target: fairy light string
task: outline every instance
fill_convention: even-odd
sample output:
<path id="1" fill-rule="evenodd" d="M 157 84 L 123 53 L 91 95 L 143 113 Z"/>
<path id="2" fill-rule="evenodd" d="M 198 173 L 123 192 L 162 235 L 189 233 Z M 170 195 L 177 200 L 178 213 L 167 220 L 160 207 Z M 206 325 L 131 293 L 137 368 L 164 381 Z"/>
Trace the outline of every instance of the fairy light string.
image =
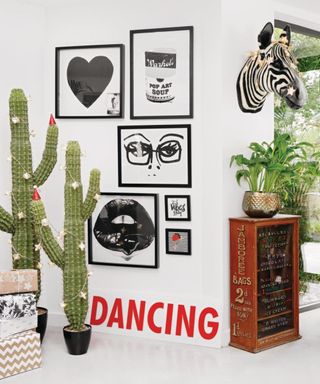
<path id="1" fill-rule="evenodd" d="M 77 241 L 79 249 L 83 252 L 85 251 L 85 243 L 83 239 L 78 239 L 72 232 L 64 230 L 65 228 L 59 231 L 47 218 L 44 218 L 41 223 L 40 231 L 42 231 L 43 227 L 50 226 L 56 235 L 55 238 L 59 241 L 64 241 L 64 236 L 69 235 Z M 90 270 L 86 275 L 84 283 L 79 292 L 71 298 L 66 298 L 59 304 L 63 309 L 69 304 L 79 298 L 84 300 L 87 299 L 87 294 L 84 290 L 88 284 L 89 277 L 93 274 Z M 22 179 L 27 180 L 33 177 L 22 165 L 20 161 L 14 156 L 10 154 L 7 159 L 10 162 L 15 161 L 23 172 Z M 7 196 L 11 196 L 13 202 L 16 206 L 18 212 L 17 216 L 19 220 L 25 219 L 26 215 L 21 209 L 12 191 L 6 193 Z M 71 187 L 75 190 L 81 186 L 81 182 L 75 180 L 70 172 L 65 165 L 61 165 L 59 170 L 65 170 L 68 174 L 72 181 Z M 13 260 L 17 261 L 21 259 L 27 259 L 27 256 L 20 253 L 13 244 L 11 239 L 9 242 L 13 251 Z M 40 239 L 40 242 L 34 245 L 34 251 L 40 252 L 43 247 Z M 13 124 L 17 124 L 21 122 L 20 118 L 16 116 L 12 117 Z M 41 271 L 42 267 L 42 263 L 38 262 L 35 268 Z M 93 197 L 94 200 L 98 201 L 101 195 L 97 193 Z M 37 134 L 32 130 L 29 135 L 33 137 Z M 55 263 L 50 261 L 48 266 L 55 266 Z M 81 152 L 81 156 L 85 156 L 85 153 Z M 37 189 L 36 185 L 33 189 Z"/>

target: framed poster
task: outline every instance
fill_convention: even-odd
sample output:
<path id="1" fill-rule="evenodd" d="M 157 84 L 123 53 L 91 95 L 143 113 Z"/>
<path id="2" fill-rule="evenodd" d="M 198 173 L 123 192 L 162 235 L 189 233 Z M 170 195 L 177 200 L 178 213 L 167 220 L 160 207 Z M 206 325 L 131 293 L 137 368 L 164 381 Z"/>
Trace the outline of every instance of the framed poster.
<path id="1" fill-rule="evenodd" d="M 187 255 L 191 255 L 191 230 L 189 229 L 180 229 L 168 228 L 170 229 L 166 229 L 166 253 L 169 254 Z"/>
<path id="2" fill-rule="evenodd" d="M 153 125 L 145 126 L 137 125 L 135 126 L 118 126 L 118 178 L 119 186 L 138 187 L 191 187 L 191 125 Z"/>
<path id="3" fill-rule="evenodd" d="M 193 117 L 193 26 L 182 27 L 136 30 L 130 31 L 130 115 L 131 119 L 140 119 L 183 118 L 189 118 Z"/>
<path id="4" fill-rule="evenodd" d="M 191 221 L 190 206 L 190 195 L 165 195 L 165 221 Z"/>
<path id="5" fill-rule="evenodd" d="M 124 45 L 120 44 L 115 44 L 111 45 L 73 46 L 56 48 L 56 65 L 55 116 L 58 118 L 119 118 L 123 117 L 123 84 L 124 62 Z"/>
<path id="6" fill-rule="evenodd" d="M 88 246 L 89 264 L 93 264 L 145 268 L 158 268 L 158 194 L 126 193 L 108 193 L 102 192 L 100 201 L 98 201 L 96 210 L 88 222 Z"/>

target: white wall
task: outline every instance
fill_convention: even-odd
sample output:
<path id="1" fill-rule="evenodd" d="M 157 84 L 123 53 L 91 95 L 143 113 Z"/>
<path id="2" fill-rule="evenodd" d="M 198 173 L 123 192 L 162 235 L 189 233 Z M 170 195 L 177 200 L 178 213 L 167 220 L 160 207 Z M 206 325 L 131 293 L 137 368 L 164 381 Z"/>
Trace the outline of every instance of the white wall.
<path id="1" fill-rule="evenodd" d="M 202 2 L 206 7 L 194 7 L 193 0 L 181 1 L 163 0 L 158 6 L 148 0 L 139 0 L 134 2 L 126 1 L 113 2 L 112 8 L 106 3 L 97 2 L 94 6 L 88 5 L 52 7 L 47 12 L 47 20 L 54 20 L 54 24 L 47 22 L 47 47 L 45 53 L 45 79 L 51 79 L 45 85 L 45 114 L 54 109 L 54 47 L 59 46 L 121 43 L 125 44 L 125 119 L 105 120 L 58 119 L 61 145 L 72 139 L 79 140 L 87 155 L 83 160 L 83 180 L 87 181 L 89 170 L 95 166 L 102 170 L 102 191 L 159 192 L 160 244 L 160 269 L 154 270 L 100 266 L 89 266 L 94 274 L 91 280 L 90 289 L 92 293 L 106 293 L 115 290 L 125 293 L 144 292 L 161 297 L 161 295 L 200 299 L 206 294 L 213 306 L 220 301 L 222 259 L 221 218 L 221 182 L 216 180 L 216 175 L 221 176 L 221 142 L 218 138 L 220 129 L 218 104 L 221 100 L 217 85 L 220 81 L 219 60 L 220 41 L 209 37 L 219 35 L 219 23 L 220 7 L 218 1 Z M 179 26 L 193 25 L 195 30 L 194 41 L 194 119 L 135 121 L 129 120 L 129 30 L 134 29 Z M 117 143 L 116 136 L 118 124 L 171 124 L 192 123 L 193 169 L 193 189 L 143 188 L 117 188 Z M 63 173 L 56 172 L 42 190 L 42 195 L 47 207 L 47 213 L 55 227 L 61 228 L 63 221 Z M 192 223 L 173 223 L 165 222 L 164 213 L 164 194 L 191 194 L 192 216 Z M 165 255 L 165 227 L 192 227 L 192 257 Z M 50 312 L 60 312 L 61 292 L 52 289 L 60 279 L 60 273 L 54 267 L 51 274 L 46 266 L 44 272 L 46 276 L 42 300 L 49 308 Z M 60 148 L 59 159 L 63 163 L 63 152 Z"/>
<path id="2" fill-rule="evenodd" d="M 87 185 L 89 170 L 97 165 L 102 171 L 102 191 L 118 191 L 117 182 L 116 130 L 118 124 L 149 124 L 191 123 L 193 144 L 193 189 L 120 188 L 125 192 L 158 192 L 160 199 L 160 269 L 151 270 L 97 266 L 89 267 L 94 273 L 90 285 L 91 293 L 116 291 L 125 294 L 136 292 L 152 294 L 157 296 L 199 298 L 216 305 L 223 304 L 223 345 L 228 342 L 229 315 L 228 278 L 229 258 L 228 217 L 242 215 L 241 204 L 243 189 L 237 186 L 234 177 L 235 170 L 228 167 L 231 154 L 244 152 L 251 141 L 271 140 L 273 133 L 273 97 L 269 98 L 260 114 L 243 114 L 238 107 L 235 87 L 237 75 L 244 62 L 246 52 L 258 48 L 257 35 L 265 23 L 273 20 L 275 15 L 308 26 L 308 20 L 313 22 L 311 27 L 319 26 L 314 15 L 273 2 L 250 0 L 199 0 L 195 5 L 194 1 L 164 0 L 158 3 L 149 0 L 121 1 L 116 2 L 106 1 L 46 1 L 49 5 L 44 12 L 39 0 L 29 1 L 37 3 L 37 7 L 23 5 L 21 0 L 19 9 L 12 0 L 0 12 L 0 37 L 8 59 L 3 66 L 0 94 L 0 121 L 3 132 L 0 143 L 1 192 L 10 188 L 10 171 L 6 160 L 9 142 L 6 105 L 10 88 L 14 86 L 23 87 L 32 97 L 30 120 L 39 133 L 34 146 L 35 157 L 39 158 L 42 151 L 48 115 L 54 110 L 54 50 L 55 46 L 125 43 L 125 118 L 112 120 L 59 119 L 60 138 L 58 163 L 63 165 L 63 145 L 70 139 L 79 140 L 87 155 L 82 162 L 83 182 Z M 194 53 L 194 119 L 129 121 L 129 29 L 193 25 L 195 30 Z M 164 228 L 170 224 L 164 221 L 163 194 L 181 193 L 192 194 L 192 222 L 180 226 L 192 229 L 193 251 L 192 257 L 177 257 L 164 254 Z M 64 176 L 58 165 L 41 192 L 51 223 L 59 230 L 63 225 L 63 192 Z M 59 304 L 62 297 L 61 273 L 57 268 L 48 266 L 44 255 L 44 282 L 41 303 L 49 308 L 53 323 L 59 320 L 51 314 L 63 314 Z M 3 257 L 0 263 L 1 268 L 10 268 L 9 258 Z M 7 33 L 12 27 L 12 19 L 16 20 L 14 33 Z M 0 240 L 7 239 L 6 235 L 0 234 Z M 6 202 L 5 198 L 0 195 L 0 202 Z"/>

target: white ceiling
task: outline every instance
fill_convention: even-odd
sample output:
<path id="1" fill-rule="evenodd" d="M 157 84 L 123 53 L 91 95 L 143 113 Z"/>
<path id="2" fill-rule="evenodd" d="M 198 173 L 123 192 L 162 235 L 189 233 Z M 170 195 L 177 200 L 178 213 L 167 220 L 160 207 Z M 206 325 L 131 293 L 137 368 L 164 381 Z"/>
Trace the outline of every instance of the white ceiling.
<path id="1" fill-rule="evenodd" d="M 47 7 L 60 6 L 62 5 L 67 6 L 69 6 L 80 5 L 98 3 L 107 2 L 110 0 L 17 0 L 26 3 Z"/>
<path id="2" fill-rule="evenodd" d="M 90 4 L 105 2 L 110 2 L 113 0 L 17 0 L 26 3 L 45 6 L 45 7 L 60 6 L 62 5 L 67 6 Z M 305 11 L 319 13 L 320 15 L 320 0 L 276 0 L 277 2 L 298 8 L 300 8 Z M 258 1 L 263 1 L 261 0 L 255 0 Z M 270 1 L 268 0 L 262 0 L 265 1 Z M 211 1 L 213 0 L 206 0 Z M 130 0 L 133 1 L 135 0 Z M 240 1 L 242 0 L 237 0 Z"/>

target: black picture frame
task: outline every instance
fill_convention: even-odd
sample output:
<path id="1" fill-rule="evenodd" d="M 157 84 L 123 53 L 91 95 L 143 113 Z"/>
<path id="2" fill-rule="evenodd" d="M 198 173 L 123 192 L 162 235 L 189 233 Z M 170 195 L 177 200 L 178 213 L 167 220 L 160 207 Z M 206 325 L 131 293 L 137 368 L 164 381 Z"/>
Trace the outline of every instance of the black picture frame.
<path id="1" fill-rule="evenodd" d="M 124 125 L 118 126 L 118 187 L 150 187 L 191 188 L 192 184 L 192 169 L 191 128 L 190 124 L 174 124 L 170 125 Z M 137 134 L 147 139 L 145 135 L 149 135 L 151 150 L 148 163 L 139 165 L 130 163 L 128 156 L 128 146 L 125 148 L 124 142 L 126 133 L 130 136 Z M 158 152 L 160 144 L 155 151 L 151 144 L 158 144 L 159 138 L 170 135 L 181 136 L 180 151 L 181 156 L 178 161 L 169 161 L 163 162 L 159 160 Z M 165 165 L 166 173 L 160 169 Z M 154 159 L 157 155 L 157 164 Z M 154 167 L 149 171 L 150 166 Z"/>
<path id="2" fill-rule="evenodd" d="M 191 221 L 191 200 L 190 195 L 166 195 L 164 196 L 165 206 L 165 220 L 168 221 Z M 178 202 L 179 198 L 181 200 L 185 200 L 186 202 L 186 207 L 185 211 L 181 212 L 183 211 L 177 212 L 179 211 L 178 206 L 175 210 L 177 215 L 181 215 L 180 216 L 172 216 L 172 214 L 170 211 L 170 200 L 177 200 Z"/>
<path id="3" fill-rule="evenodd" d="M 192 254 L 191 241 L 191 229 L 177 228 L 166 228 L 165 230 L 166 244 L 166 254 L 181 255 L 186 255 L 190 256 Z M 174 234 L 183 234 L 183 233 L 187 234 L 187 246 L 185 251 L 179 250 L 178 246 L 176 250 L 170 248 L 172 248 L 170 244 L 170 236 L 171 232 L 174 236 Z"/>
<path id="4" fill-rule="evenodd" d="M 193 118 L 193 60 L 194 30 L 193 26 L 182 26 L 180 27 L 173 27 L 149 29 L 131 30 L 130 33 L 130 119 L 159 119 L 182 118 Z M 135 41 L 136 38 L 143 38 L 144 34 L 147 40 L 144 49 L 148 49 L 151 51 L 144 51 L 145 55 L 152 52 L 157 55 L 163 55 L 163 53 L 153 51 L 158 48 L 168 48 L 169 51 L 174 51 L 177 53 L 166 53 L 167 57 L 174 55 L 174 69 L 176 72 L 176 57 L 179 57 L 179 52 L 183 52 L 183 58 L 180 62 L 180 73 L 182 73 L 182 66 L 188 73 L 177 79 L 185 79 L 179 82 L 176 87 L 180 86 L 181 92 L 174 92 L 174 80 L 168 80 L 167 84 L 172 90 L 171 97 L 177 95 L 179 102 L 179 108 L 181 108 L 181 103 L 185 103 L 183 111 L 171 111 L 173 107 L 168 108 L 164 105 L 169 102 L 173 102 L 174 99 L 164 101 L 157 100 L 155 95 L 150 105 L 150 100 L 153 96 L 146 96 L 146 92 L 142 92 L 136 84 L 141 84 L 142 89 L 142 69 L 143 63 L 140 52 L 142 50 Z M 186 53 L 186 48 L 178 50 L 179 44 L 178 36 L 182 31 L 188 34 L 188 48 Z M 169 47 L 164 47 L 165 44 L 158 42 L 157 34 L 176 34 L 177 38 L 170 38 Z M 141 101 L 140 112 L 135 110 L 137 110 L 135 104 Z M 150 82 L 150 88 L 159 86 L 159 84 Z M 139 58 L 137 63 L 135 57 L 136 50 Z M 188 93 L 188 97 L 184 94 L 185 86 Z M 152 43 L 152 35 L 157 38 Z M 144 59 L 145 66 L 147 62 L 146 55 Z M 148 84 L 147 77 L 143 84 Z M 160 63 L 162 57 L 158 56 Z M 162 82 L 161 86 L 165 86 L 166 84 Z M 185 85 L 187 79 L 189 84 Z M 151 114 L 151 110 L 154 110 Z"/>
<path id="5" fill-rule="evenodd" d="M 69 119 L 120 118 L 124 118 L 124 61 L 125 49 L 123 44 L 105 44 L 99 45 L 63 46 L 55 48 L 55 117 Z M 100 96 L 90 94 L 90 92 L 95 93 L 90 83 L 85 86 L 89 89 L 89 94 L 85 95 L 83 91 L 78 91 L 78 96 L 75 95 L 77 85 L 71 86 L 67 78 L 67 70 L 70 66 L 72 60 L 81 60 L 83 62 L 73 63 L 78 66 L 74 68 L 74 72 L 79 76 L 79 68 L 85 71 L 90 71 L 90 75 L 97 68 L 101 69 L 101 63 L 93 63 L 93 59 L 97 59 L 97 56 L 104 56 L 107 61 L 106 69 L 109 73 L 105 73 L 103 77 L 107 83 L 101 85 L 101 81 L 96 81 L 96 86 L 101 87 L 106 86 L 103 90 L 99 88 Z M 81 53 L 92 57 L 92 53 L 96 50 L 97 54 L 89 61 L 81 56 Z M 65 80 L 62 85 L 62 73 L 66 71 Z M 81 81 L 69 80 L 77 84 L 81 88 Z M 89 110 L 93 105 L 96 110 L 94 113 Z M 101 98 L 107 102 L 105 108 Z M 111 58 L 105 56 L 108 50 Z M 106 110 L 106 114 L 101 113 L 102 110 Z M 67 59 L 71 53 L 72 59 Z M 113 69 L 110 75 L 110 65 Z M 63 103 L 63 100 L 68 101 L 68 103 Z M 96 102 L 100 103 L 98 108 Z M 108 111 L 111 101 L 112 105 Z M 67 106 L 63 104 L 69 105 L 69 112 Z M 112 77 L 108 80 L 108 75 Z M 80 93 L 82 100 L 80 102 Z M 87 97 L 87 101 L 83 100 Z"/>
<path id="6" fill-rule="evenodd" d="M 148 268 L 155 269 L 159 268 L 159 237 L 158 230 L 159 226 L 158 219 L 158 194 L 152 193 L 147 193 L 123 192 L 101 192 L 101 199 L 99 199 L 95 213 L 99 218 L 99 207 L 101 208 L 104 204 L 104 197 L 109 197 L 111 202 L 113 197 L 118 198 L 124 197 L 126 199 L 132 197 L 141 202 L 142 198 L 150 199 L 152 208 L 154 231 L 154 238 L 150 246 L 152 245 L 153 253 L 153 259 L 151 264 L 140 264 L 136 262 L 126 261 L 121 260 L 121 262 L 108 262 L 98 261 L 94 254 L 94 247 L 98 246 L 106 253 L 112 252 L 111 251 L 102 249 L 103 248 L 96 239 L 93 234 L 93 225 L 94 215 L 88 219 L 88 263 L 95 265 L 102 265 L 122 267 L 143 268 Z M 121 257 L 121 254 L 113 257 Z M 142 250 L 137 252 L 145 251 L 145 249 Z M 110 201 L 107 198 L 105 201 Z"/>

